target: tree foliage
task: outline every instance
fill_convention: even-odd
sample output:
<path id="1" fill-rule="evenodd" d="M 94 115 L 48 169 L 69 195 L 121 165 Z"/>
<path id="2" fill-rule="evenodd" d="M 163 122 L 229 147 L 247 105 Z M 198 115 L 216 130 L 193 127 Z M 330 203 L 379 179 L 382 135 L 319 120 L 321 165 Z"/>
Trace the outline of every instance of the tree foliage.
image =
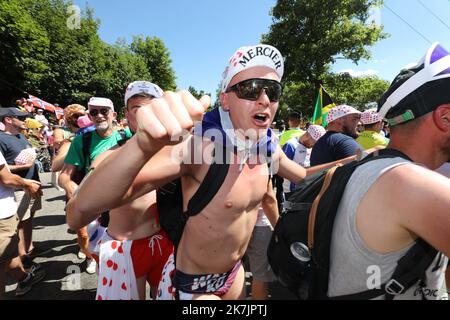
<path id="1" fill-rule="evenodd" d="M 204 91 L 203 90 L 197 91 L 193 86 L 189 86 L 188 91 L 197 99 L 199 99 L 205 95 L 211 96 L 211 94 Z"/>
<path id="2" fill-rule="evenodd" d="M 271 12 L 273 18 L 273 22 L 268 33 L 262 35 L 262 42 L 272 45 L 278 48 L 285 58 L 284 92 L 278 117 L 285 118 L 288 109 L 300 111 L 306 117 L 311 115 L 317 95 L 319 85 L 323 84 L 327 89 L 332 97 L 336 94 L 336 101 L 345 102 L 362 105 L 368 100 L 372 100 L 379 92 L 382 80 L 376 78 L 370 79 L 352 78 L 329 73 L 332 65 L 338 59 L 348 59 L 357 64 L 362 59 L 370 59 L 371 55 L 369 48 L 378 41 L 387 37 L 382 26 L 367 22 L 371 8 L 382 5 L 383 0 L 278 0 Z M 365 81 L 371 84 L 369 89 L 357 84 Z"/>
<path id="3" fill-rule="evenodd" d="M 366 109 L 368 105 L 379 100 L 381 96 L 389 87 L 389 82 L 380 78 L 375 76 L 359 77 L 352 77 L 347 73 L 340 74 L 328 74 L 323 77 L 323 85 L 335 104 L 346 104 L 351 105 L 360 110 Z M 316 100 L 318 92 L 313 86 L 306 82 L 289 82 L 284 85 L 283 98 L 277 115 L 277 119 L 287 119 L 289 111 L 294 110 L 302 113 L 305 119 L 309 119 L 313 116 L 314 104 Z"/>
<path id="4" fill-rule="evenodd" d="M 0 0 L 0 79 L 7 81 L 16 87 L 24 87 L 27 82 L 38 82 L 49 68 L 47 64 L 46 57 L 49 51 L 50 43 L 46 30 L 41 26 L 34 23 L 33 18 L 28 11 L 22 9 L 24 1 L 20 0 Z"/>
<path id="5" fill-rule="evenodd" d="M 380 78 L 375 76 L 357 77 L 352 77 L 347 73 L 343 73 L 339 74 L 327 75 L 324 80 L 324 85 L 327 91 L 335 102 L 341 104 L 345 103 L 356 107 L 360 110 L 366 109 L 368 104 L 374 103 L 378 102 L 382 95 L 389 87 L 389 82 Z"/>
<path id="6" fill-rule="evenodd" d="M 351 59 L 355 64 L 362 58 L 367 59 L 371 57 L 368 47 L 387 36 L 382 30 L 382 26 L 373 23 L 368 25 L 366 21 L 369 16 L 369 9 L 373 6 L 382 4 L 382 0 L 279 0 L 272 10 L 273 22 L 268 33 L 262 36 L 262 41 L 278 48 L 285 58 L 285 78 L 289 81 L 305 81 L 317 84 L 329 70 L 331 64 L 339 58 Z"/>
<path id="7" fill-rule="evenodd" d="M 93 10 L 89 9 L 80 15 L 80 28 L 69 28 L 68 23 L 71 13 L 68 9 L 72 3 L 64 0 L 0 0 L 0 94 L 4 105 L 11 104 L 11 100 L 24 95 L 19 89 L 38 96 L 50 102 L 56 102 L 63 106 L 73 103 L 86 104 L 90 96 L 103 96 L 112 99 L 118 111 L 122 108 L 124 90 L 129 82 L 137 80 L 149 80 L 159 84 L 163 88 L 175 89 L 175 77 L 168 51 L 160 39 L 136 37 L 134 42 L 130 46 L 123 41 L 113 45 L 103 42 L 98 35 L 100 21 L 95 19 Z"/>
<path id="8" fill-rule="evenodd" d="M 172 61 L 171 61 L 168 49 L 165 46 L 162 40 L 156 37 L 152 37 L 134 36 L 131 45 L 131 51 L 143 58 L 152 77 L 152 81 L 160 86 L 164 90 L 176 90 L 176 85 L 175 81 L 176 79 L 175 74 L 171 66 Z"/>
<path id="9" fill-rule="evenodd" d="M 212 99 L 211 93 L 208 93 L 202 90 L 198 91 L 192 86 L 189 86 L 188 90 L 196 99 L 200 99 L 204 96 L 206 95 L 211 97 Z M 211 110 L 217 105 L 214 104 L 213 106 L 212 101 L 211 101 L 210 105 L 206 111 L 207 112 Z M 217 101 L 216 102 L 217 104 Z"/>

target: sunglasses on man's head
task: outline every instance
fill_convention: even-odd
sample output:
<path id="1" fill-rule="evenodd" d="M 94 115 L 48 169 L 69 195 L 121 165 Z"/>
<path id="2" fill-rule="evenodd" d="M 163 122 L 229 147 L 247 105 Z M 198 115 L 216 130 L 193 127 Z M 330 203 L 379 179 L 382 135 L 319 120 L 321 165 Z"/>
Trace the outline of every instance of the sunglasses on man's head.
<path id="1" fill-rule="evenodd" d="M 25 116 L 15 116 L 14 118 L 18 119 L 18 120 L 23 122 L 24 121 L 25 121 L 27 117 Z"/>
<path id="2" fill-rule="evenodd" d="M 109 108 L 103 108 L 101 109 L 95 109 L 89 110 L 89 114 L 94 117 L 98 115 L 100 112 L 103 116 L 107 116 L 110 110 Z"/>
<path id="3" fill-rule="evenodd" d="M 239 99 L 243 99 L 255 101 L 261 96 L 263 89 L 271 102 L 278 102 L 281 96 L 282 92 L 282 86 L 278 81 L 274 80 L 254 78 L 242 81 L 228 88 L 227 93 L 233 91 Z"/>

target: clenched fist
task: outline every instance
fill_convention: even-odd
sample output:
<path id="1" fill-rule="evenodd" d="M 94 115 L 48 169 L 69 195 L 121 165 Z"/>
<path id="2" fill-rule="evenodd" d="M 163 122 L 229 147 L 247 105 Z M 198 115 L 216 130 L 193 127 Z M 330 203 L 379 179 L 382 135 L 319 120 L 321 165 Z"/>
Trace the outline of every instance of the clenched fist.
<path id="1" fill-rule="evenodd" d="M 151 100 L 147 105 L 141 106 L 136 114 L 138 126 L 136 135 L 139 146 L 144 152 L 154 154 L 166 145 L 173 145 L 181 142 L 180 137 L 190 131 L 194 126 L 194 124 L 202 120 L 204 113 L 210 104 L 210 96 L 203 96 L 199 101 L 188 91 L 184 90 L 176 93 L 168 91 L 160 98 Z"/>

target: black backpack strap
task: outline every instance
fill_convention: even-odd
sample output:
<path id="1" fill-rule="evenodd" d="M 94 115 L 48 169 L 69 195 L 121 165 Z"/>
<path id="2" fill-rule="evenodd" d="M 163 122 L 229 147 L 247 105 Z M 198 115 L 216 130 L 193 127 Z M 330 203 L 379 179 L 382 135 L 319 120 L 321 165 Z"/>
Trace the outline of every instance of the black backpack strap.
<path id="1" fill-rule="evenodd" d="M 215 196 L 224 182 L 229 170 L 229 162 L 225 161 L 218 162 L 215 157 L 212 164 L 211 164 L 205 177 L 197 191 L 194 195 L 189 201 L 187 209 L 184 213 L 188 218 L 197 214 L 203 210 Z M 228 152 L 224 149 L 224 155 Z"/>
<path id="2" fill-rule="evenodd" d="M 227 157 L 227 152 L 225 148 L 223 148 L 223 160 L 218 162 L 216 158 L 216 152 L 213 153 L 214 160 L 210 166 L 206 175 L 198 189 L 189 201 L 187 209 L 184 213 L 183 211 L 184 225 L 188 218 L 196 215 L 202 211 L 216 195 L 226 178 L 229 168 L 229 161 L 226 161 Z M 164 190 L 167 192 L 182 192 L 181 183 L 173 184 L 172 190 Z M 179 291 L 177 283 L 173 282 L 174 287 L 176 288 L 175 293 L 175 299 L 179 301 Z M 175 248 L 174 253 L 174 263 L 176 267 L 176 260 L 178 245 L 178 243 L 174 243 Z M 171 281 L 174 281 L 174 276 Z M 176 185 L 177 189 L 174 189 Z M 215 148 L 217 148 L 216 144 Z"/>
<path id="3" fill-rule="evenodd" d="M 124 145 L 124 144 L 130 139 L 126 137 L 126 135 L 125 130 L 121 129 L 122 130 L 118 130 L 119 134 L 120 134 L 121 138 L 117 143 L 118 144 L 114 147 L 120 147 Z"/>
<path id="4" fill-rule="evenodd" d="M 376 151 L 370 155 L 369 156 L 380 158 L 380 157 L 385 158 L 399 157 L 405 159 L 409 161 L 414 162 L 411 158 L 402 152 L 398 150 L 390 148 L 385 148 L 387 149 L 383 149 Z"/>
<path id="5" fill-rule="evenodd" d="M 126 135 L 125 130 L 121 129 L 122 130 L 118 130 L 119 134 L 120 134 L 121 138 L 117 143 L 117 145 L 112 147 L 110 150 L 113 150 L 118 148 L 124 145 L 130 138 L 127 138 Z"/>
<path id="6" fill-rule="evenodd" d="M 432 263 L 438 253 L 438 251 L 422 239 L 420 237 L 414 246 L 399 260 L 396 268 L 389 282 L 385 285 L 386 297 L 387 301 L 393 299 L 395 295 L 402 294 L 412 286 L 422 279 L 426 271 Z"/>
<path id="7" fill-rule="evenodd" d="M 438 253 L 439 252 L 423 240 L 419 238 L 414 246 L 397 262 L 397 266 L 392 276 L 388 282 L 381 285 L 379 289 L 373 289 L 353 294 L 334 297 L 331 297 L 332 300 L 369 300 L 380 296 L 385 295 L 386 300 L 393 300 L 396 295 L 402 294 L 419 281 L 420 281 Z"/>
<path id="8" fill-rule="evenodd" d="M 118 130 L 118 131 L 121 137 L 121 140 L 127 140 L 126 134 L 124 129 L 122 129 Z"/>
<path id="9" fill-rule="evenodd" d="M 88 133 L 83 134 L 82 139 L 82 147 L 83 163 L 82 170 L 86 172 L 85 168 L 89 166 L 90 166 L 90 148 L 92 137 L 92 132 L 88 132 Z"/>

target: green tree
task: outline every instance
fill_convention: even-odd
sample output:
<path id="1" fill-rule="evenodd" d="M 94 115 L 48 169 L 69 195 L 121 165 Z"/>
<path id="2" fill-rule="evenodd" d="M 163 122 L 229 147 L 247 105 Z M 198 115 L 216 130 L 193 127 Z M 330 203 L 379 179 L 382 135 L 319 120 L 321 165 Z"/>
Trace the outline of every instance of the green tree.
<path id="1" fill-rule="evenodd" d="M 51 71 L 46 73 L 39 83 L 31 84 L 30 87 L 35 87 L 35 92 L 50 101 L 56 101 L 63 105 L 76 102 L 84 105 L 92 94 L 92 80 L 102 62 L 103 48 L 103 43 L 97 34 L 100 22 L 94 19 L 92 10 L 88 9 L 81 17 L 81 23 L 80 28 L 69 28 L 67 22 L 70 16 L 68 10 L 70 3 L 63 0 L 35 0 L 32 6 L 28 8 L 32 13 L 36 23 L 44 27 L 47 31 L 50 41 L 50 51 L 47 62 Z"/>
<path id="2" fill-rule="evenodd" d="M 27 88 L 29 84 L 39 82 L 45 72 L 49 70 L 46 58 L 49 52 L 50 44 L 50 40 L 46 31 L 43 27 L 35 23 L 31 14 L 26 10 L 26 6 L 31 1 L 15 0 L 0 0 L 0 55 L 1 59 L 0 64 L 0 90 L 4 105 L 9 105 L 13 95 L 19 96 L 23 93 L 14 88 Z"/>
<path id="3" fill-rule="evenodd" d="M 151 81 L 159 85 L 164 91 L 169 90 L 176 90 L 176 77 L 171 65 L 172 61 L 171 61 L 169 52 L 162 40 L 156 37 L 152 37 L 134 36 L 131 45 L 132 52 L 142 57 L 147 65 L 147 69 L 150 73 L 152 77 Z"/>
<path id="4" fill-rule="evenodd" d="M 280 50 L 285 58 L 285 79 L 292 81 L 306 81 L 316 84 L 321 80 L 322 76 L 328 72 L 331 64 L 338 59 L 349 59 L 355 63 L 362 59 L 369 59 L 371 55 L 367 47 L 374 45 L 379 39 L 384 39 L 387 35 L 382 32 L 383 27 L 375 24 L 367 24 L 366 21 L 369 16 L 369 8 L 383 4 L 381 0 L 279 0 L 272 10 L 273 23 L 268 33 L 262 36 L 262 41 L 275 46 Z"/>
<path id="5" fill-rule="evenodd" d="M 211 94 L 204 91 L 203 90 L 197 91 L 193 86 L 189 86 L 188 91 L 197 99 L 199 99 L 205 95 L 211 96 Z"/>
<path id="6" fill-rule="evenodd" d="M 134 81 L 141 80 L 151 80 L 151 76 L 142 57 L 132 53 L 129 47 L 124 47 L 116 45 L 114 46 L 103 44 L 103 55 L 99 60 L 98 72 L 92 77 L 92 86 L 91 91 L 94 95 L 108 97 L 113 101 L 116 110 L 120 115 L 124 104 L 124 96 L 125 90 L 128 84 Z"/>
<path id="7" fill-rule="evenodd" d="M 310 111 L 311 98 L 314 94 L 314 90 L 308 83 L 304 82 L 294 82 L 284 82 L 283 87 L 283 93 L 275 119 L 276 120 L 282 119 L 287 123 L 288 116 L 291 111 L 296 111 L 306 116 L 307 116 Z"/>
<path id="8" fill-rule="evenodd" d="M 379 40 L 386 38 L 387 34 L 382 32 L 383 27 L 373 23 L 369 24 L 366 22 L 369 15 L 369 8 L 382 5 L 383 0 L 278 0 L 271 13 L 273 17 L 273 23 L 268 33 L 262 36 L 262 42 L 273 45 L 278 48 L 285 58 L 285 93 L 282 102 L 282 113 L 287 105 L 300 105 L 302 110 L 309 110 L 315 101 L 319 84 L 323 82 L 330 72 L 331 66 L 337 59 L 348 59 L 356 63 L 362 59 L 370 59 L 371 55 L 368 47 L 373 45 Z"/>
<path id="9" fill-rule="evenodd" d="M 382 95 L 389 87 L 389 82 L 380 78 L 375 76 L 357 77 L 352 77 L 347 73 L 343 73 L 341 74 L 333 74 L 327 75 L 324 79 L 324 85 L 330 95 L 335 102 L 340 104 L 345 103 L 356 107 L 360 110 L 366 109 L 368 104 L 374 103 L 378 102 Z"/>
<path id="10" fill-rule="evenodd" d="M 352 77 L 346 72 L 341 74 L 327 74 L 323 76 L 323 85 L 333 100 L 337 104 L 341 104 L 345 103 L 356 107 L 360 110 L 366 109 L 368 104 L 378 101 L 383 93 L 389 88 L 389 82 L 380 78 L 375 76 L 359 77 Z M 286 121 L 290 110 L 294 110 L 302 113 L 305 119 L 311 119 L 318 91 L 309 83 L 304 81 L 302 82 L 287 82 L 284 84 L 283 95 L 277 116 L 277 119 L 282 119 Z"/>
<path id="11" fill-rule="evenodd" d="M 192 86 L 189 86 L 188 91 L 197 99 L 199 99 L 206 95 L 210 96 L 212 99 L 211 94 L 212 93 L 208 93 L 202 90 L 198 91 Z M 207 110 L 206 110 L 207 112 L 211 110 L 216 105 L 212 105 L 212 101 L 211 103 Z M 217 101 L 216 102 L 217 104 Z"/>
<path id="12" fill-rule="evenodd" d="M 89 8 L 79 16 L 80 26 L 68 25 L 74 13 L 69 9 L 73 2 L 62 0 L 0 0 L 0 96 L 4 105 L 10 104 L 12 97 L 24 96 L 22 91 L 13 88 L 20 88 L 51 102 L 58 102 L 62 107 L 71 103 L 80 103 L 86 105 L 89 98 L 93 96 L 102 96 L 112 99 L 118 112 L 123 108 L 123 96 L 127 84 L 136 80 L 146 80 L 153 81 L 165 89 L 175 90 L 175 75 L 170 65 L 169 53 L 162 41 L 157 38 L 149 38 L 137 37 L 131 46 L 126 43 L 124 39 L 118 39 L 116 45 L 109 45 L 102 41 L 98 35 L 100 21 L 94 18 L 94 11 Z"/>

